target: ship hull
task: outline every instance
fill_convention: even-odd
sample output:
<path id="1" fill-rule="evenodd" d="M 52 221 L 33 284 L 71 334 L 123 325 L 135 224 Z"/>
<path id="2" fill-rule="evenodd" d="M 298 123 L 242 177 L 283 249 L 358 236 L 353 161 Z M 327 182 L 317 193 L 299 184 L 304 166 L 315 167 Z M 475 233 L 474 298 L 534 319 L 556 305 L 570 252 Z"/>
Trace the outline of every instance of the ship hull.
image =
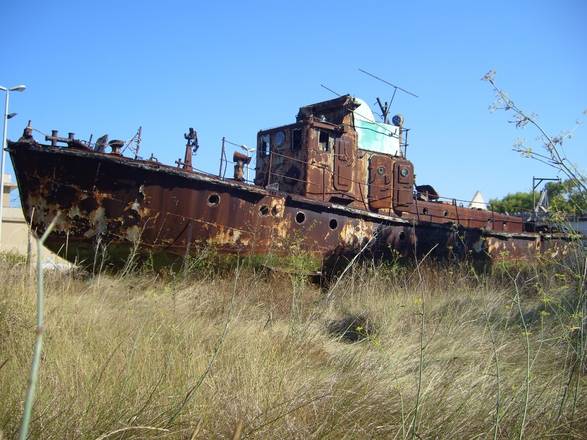
<path id="1" fill-rule="evenodd" d="M 351 256 L 362 251 L 378 256 L 422 257 L 429 255 L 444 258 L 473 258 L 479 260 L 508 258 L 532 259 L 544 248 L 545 237 L 536 233 L 509 234 L 446 224 L 416 222 L 318 201 L 200 173 L 186 171 L 151 161 L 143 161 L 82 149 L 52 147 L 28 142 L 9 143 L 9 149 L 19 188 L 22 208 L 27 221 L 38 235 L 42 233 L 59 212 L 59 217 L 46 242 L 47 247 L 69 261 L 88 264 L 107 257 L 108 264 L 119 267 L 131 256 L 149 257 L 161 265 L 173 264 L 208 247 L 220 253 L 244 255 L 288 254 L 297 249 L 323 259 Z"/>

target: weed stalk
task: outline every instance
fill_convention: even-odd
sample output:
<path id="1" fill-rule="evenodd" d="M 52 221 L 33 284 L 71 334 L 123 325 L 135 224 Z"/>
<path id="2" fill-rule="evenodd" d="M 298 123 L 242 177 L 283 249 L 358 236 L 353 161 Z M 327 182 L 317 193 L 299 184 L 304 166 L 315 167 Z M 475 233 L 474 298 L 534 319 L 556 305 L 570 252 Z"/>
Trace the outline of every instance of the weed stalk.
<path id="1" fill-rule="evenodd" d="M 42 247 L 47 237 L 54 227 L 59 217 L 59 211 L 40 239 L 37 240 L 37 311 L 36 334 L 33 357 L 27 393 L 25 400 L 23 414 L 19 436 L 19 440 L 27 440 L 29 429 L 38 378 L 41 358 L 44 329 L 44 292 L 43 279 L 42 256 Z"/>

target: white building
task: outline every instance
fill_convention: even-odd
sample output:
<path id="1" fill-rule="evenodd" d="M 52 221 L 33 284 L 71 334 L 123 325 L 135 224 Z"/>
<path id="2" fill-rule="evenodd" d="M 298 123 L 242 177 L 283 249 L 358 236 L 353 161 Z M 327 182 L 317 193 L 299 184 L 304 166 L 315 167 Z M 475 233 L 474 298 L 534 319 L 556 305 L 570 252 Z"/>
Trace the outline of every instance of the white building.
<path id="1" fill-rule="evenodd" d="M 4 174 L 4 192 L 2 195 L 3 213 L 0 251 L 7 252 L 14 252 L 26 255 L 28 240 L 28 226 L 26 222 L 21 208 L 11 207 L 11 192 L 18 186 L 13 182 L 10 174 Z"/>

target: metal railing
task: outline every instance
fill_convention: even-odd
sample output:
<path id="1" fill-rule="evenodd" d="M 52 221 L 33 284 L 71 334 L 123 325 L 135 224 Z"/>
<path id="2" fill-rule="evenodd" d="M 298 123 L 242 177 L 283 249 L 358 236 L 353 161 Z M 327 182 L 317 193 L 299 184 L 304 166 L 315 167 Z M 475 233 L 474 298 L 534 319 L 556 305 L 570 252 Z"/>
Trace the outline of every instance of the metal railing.
<path id="1" fill-rule="evenodd" d="M 338 194 L 342 191 L 337 191 L 326 193 L 326 176 L 328 173 L 328 178 L 334 178 L 336 172 L 326 165 L 319 165 L 294 157 L 271 150 L 269 153 L 269 163 L 265 175 L 265 186 L 272 184 L 272 176 L 283 178 L 295 182 L 300 182 L 305 184 L 307 188 L 317 188 L 310 194 L 320 194 L 323 201 L 326 201 L 326 196 Z M 322 174 L 322 182 L 313 182 L 306 179 L 289 176 L 274 170 L 274 156 L 299 163 L 306 167 L 313 167 L 321 170 Z M 464 225 L 469 225 L 474 222 L 478 223 L 483 220 L 477 217 L 467 215 L 469 208 L 465 208 L 464 203 L 472 203 L 472 200 L 466 200 L 442 196 L 438 196 L 435 201 L 440 206 L 451 205 L 454 209 L 457 222 Z M 369 199 L 369 189 L 386 189 L 390 187 L 386 185 L 376 185 L 360 181 L 343 176 L 336 176 L 340 179 L 346 180 L 350 183 L 357 185 L 360 198 L 358 198 L 351 192 L 344 192 L 353 201 L 358 201 L 364 206 L 366 210 L 369 210 L 369 201 L 374 199 Z M 441 219 L 447 217 L 443 214 L 439 215 L 433 212 L 424 214 L 418 205 L 419 200 L 416 193 L 413 189 L 393 188 L 393 192 L 402 191 L 409 191 L 414 197 L 414 201 L 416 208 L 414 213 L 418 221 L 422 219 Z M 490 216 L 487 220 L 493 229 L 498 221 L 495 217 L 495 212 L 489 210 Z M 388 214 L 392 214 L 393 208 L 390 203 Z M 486 206 L 490 205 L 485 202 L 479 202 Z M 353 161 L 359 159 L 355 157 Z M 390 198 L 394 196 L 390 194 Z"/>

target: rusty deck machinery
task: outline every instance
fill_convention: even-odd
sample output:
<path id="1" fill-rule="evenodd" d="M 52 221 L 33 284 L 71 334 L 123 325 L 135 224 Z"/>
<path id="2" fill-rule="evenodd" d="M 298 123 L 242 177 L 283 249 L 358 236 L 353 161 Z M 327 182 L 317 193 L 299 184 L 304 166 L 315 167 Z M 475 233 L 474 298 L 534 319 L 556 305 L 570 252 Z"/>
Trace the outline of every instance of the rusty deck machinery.
<path id="1" fill-rule="evenodd" d="M 234 156 L 234 177 L 215 176 L 192 169 L 191 152 L 197 148 L 197 137 L 193 129 L 186 137 L 186 156 L 175 168 L 155 161 L 124 157 L 121 153 L 122 141 L 109 141 L 110 152 L 106 152 L 104 143 L 93 146 L 70 136 L 61 139 L 54 130 L 47 145 L 36 142 L 29 126 L 17 142 L 9 142 L 8 147 L 14 167 L 25 217 L 35 231 L 42 233 L 59 211 L 60 217 L 46 244 L 50 249 L 70 261 L 93 261 L 100 246 L 106 249 L 111 264 L 122 264 L 132 252 L 150 256 L 158 265 L 171 264 L 208 246 L 214 247 L 218 252 L 243 255 L 287 254 L 293 242 L 308 253 L 321 258 L 353 254 L 366 247 L 374 255 L 422 256 L 431 253 L 437 257 L 506 258 L 533 258 L 562 237 L 527 231 L 521 218 L 458 206 L 456 202 L 440 202 L 432 187 L 421 186 L 414 192 L 414 167 L 398 150 L 391 153 L 370 149 L 360 131 L 369 121 L 360 121 L 360 102 L 349 95 L 301 108 L 295 123 L 258 132 L 255 184 L 245 183 L 242 170 L 252 159 L 238 152 Z M 377 130 L 391 130 L 401 137 L 401 129 L 375 122 Z"/>

